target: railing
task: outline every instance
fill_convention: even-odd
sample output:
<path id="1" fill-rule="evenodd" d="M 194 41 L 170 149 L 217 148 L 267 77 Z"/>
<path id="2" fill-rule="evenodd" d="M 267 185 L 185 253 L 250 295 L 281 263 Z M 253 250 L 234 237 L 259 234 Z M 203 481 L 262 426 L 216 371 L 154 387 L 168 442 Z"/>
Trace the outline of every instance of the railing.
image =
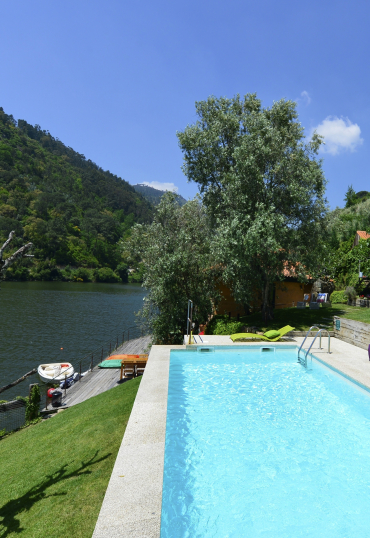
<path id="1" fill-rule="evenodd" d="M 191 344 L 192 321 L 193 307 L 193 301 L 189 299 L 188 302 L 187 321 L 187 334 L 188 344 Z"/>
<path id="2" fill-rule="evenodd" d="M 20 428 L 25 424 L 25 409 L 26 405 L 25 400 L 15 400 L 1 404 L 0 405 L 0 438 L 7 433 Z"/>
<path id="3" fill-rule="evenodd" d="M 316 340 L 318 335 L 320 336 L 319 347 L 319 349 L 322 349 L 321 344 L 322 332 L 325 331 L 328 333 L 328 352 L 330 355 L 330 334 L 328 330 L 324 328 L 320 328 L 316 326 L 312 326 L 307 333 L 298 351 L 298 362 L 304 366 L 306 369 L 307 367 L 307 358 L 313 345 Z M 300 358 L 300 353 L 303 348 L 305 342 L 307 338 L 313 329 L 318 329 L 318 331 L 315 336 L 309 347 L 306 351 L 304 358 Z M 312 362 L 312 358 L 311 356 L 311 360 Z"/>
<path id="4" fill-rule="evenodd" d="M 109 356 L 126 342 L 147 335 L 147 331 L 143 327 L 131 326 L 123 330 L 121 334 L 111 338 L 104 344 L 97 347 L 88 353 L 77 362 L 77 368 L 74 368 L 75 372 L 79 374 L 78 380 L 76 382 L 80 382 L 84 373 L 92 372 L 95 366 Z M 65 383 L 64 390 L 64 394 L 66 397 L 67 389 L 67 383 Z M 45 397 L 46 407 L 48 402 L 46 393 Z M 53 383 L 53 377 L 49 382 Z"/>
<path id="5" fill-rule="evenodd" d="M 104 343 L 85 354 L 81 359 L 73 360 L 74 371 L 80 374 L 77 383 L 81 380 L 81 374 L 85 372 L 92 371 L 96 365 L 102 361 L 126 342 L 138 338 L 148 335 L 148 331 L 143 327 L 131 326 L 125 328 L 117 334 L 113 335 Z M 24 413 L 24 404 L 20 399 L 0 405 L 0 433 L 4 428 L 8 432 L 23 426 L 25 422 Z M 47 395 L 47 386 L 42 386 L 39 388 L 46 387 L 42 390 L 42 394 L 45 390 L 45 396 L 42 396 L 42 406 L 47 407 L 48 402 Z M 68 358 L 63 361 L 59 358 L 54 360 L 52 358 L 49 362 L 69 362 Z M 36 373 L 36 369 L 17 380 L 17 383 L 27 376 Z M 3 388 L 4 392 L 14 387 L 14 382 Z M 60 383 L 55 378 L 50 378 L 50 383 Z M 67 388 L 65 383 L 64 395 L 66 395 Z M 10 418 L 14 415 L 14 419 Z"/>

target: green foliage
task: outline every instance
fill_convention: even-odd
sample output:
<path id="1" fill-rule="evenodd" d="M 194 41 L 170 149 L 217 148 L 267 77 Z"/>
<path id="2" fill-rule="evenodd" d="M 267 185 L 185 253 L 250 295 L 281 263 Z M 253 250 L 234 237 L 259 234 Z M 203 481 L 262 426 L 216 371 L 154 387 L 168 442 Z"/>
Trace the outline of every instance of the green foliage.
<path id="1" fill-rule="evenodd" d="M 211 321 L 206 328 L 206 334 L 221 335 L 228 335 L 235 334 L 241 332 L 243 327 L 246 323 L 239 322 L 234 320 L 230 320 L 227 316 L 214 316 Z"/>
<path id="2" fill-rule="evenodd" d="M 354 237 L 357 230 L 361 230 L 365 231 L 370 229 L 370 199 L 365 197 L 361 199 L 354 205 L 343 209 L 337 208 L 328 215 L 328 236 L 330 245 L 334 250 L 338 248 L 341 242 L 350 241 L 353 243 Z"/>
<path id="3" fill-rule="evenodd" d="M 39 417 L 39 410 L 41 397 L 40 392 L 40 388 L 38 384 L 34 384 L 32 388 L 26 404 L 26 414 L 25 412 L 26 422 L 33 421 Z"/>
<path id="4" fill-rule="evenodd" d="M 315 134 L 309 144 L 305 142 L 303 130 L 297 119 L 296 103 L 283 100 L 275 102 L 271 108 L 264 109 L 254 93 L 242 99 L 238 96 L 232 99 L 211 97 L 206 101 L 196 103 L 198 121 L 178 134 L 179 142 L 184 154 L 183 170 L 188 179 L 197 183 L 203 196 L 203 200 L 212 217 L 217 230 L 213 244 L 214 255 L 224 267 L 224 277 L 231 287 L 236 300 L 241 303 L 261 303 L 265 320 L 271 317 L 272 283 L 282 278 L 287 265 L 295 268 L 296 275 L 304 282 L 307 272 L 315 276 L 323 259 L 323 239 L 325 235 L 325 221 L 326 209 L 324 197 L 326 183 L 321 167 L 321 162 L 315 158 L 322 140 Z"/>
<path id="5" fill-rule="evenodd" d="M 359 266 L 364 275 L 370 275 L 370 240 L 360 240 L 358 245 L 353 247 L 353 241 L 354 237 L 353 236 L 346 241 L 341 242 L 337 248 L 332 247 L 332 250 L 330 254 L 330 262 L 328 265 L 328 271 L 335 280 L 337 288 L 349 286 L 357 287 L 359 283 Z"/>
<path id="6" fill-rule="evenodd" d="M 128 282 L 133 283 L 142 283 L 144 279 L 145 266 L 143 263 L 139 263 L 134 272 L 130 272 L 128 276 Z"/>
<path id="7" fill-rule="evenodd" d="M 127 242 L 122 244 L 123 251 L 127 251 L 131 266 L 138 267 L 141 262 L 144 268 L 143 286 L 150 290 L 145 299 L 141 315 L 147 324 L 156 344 L 182 343 L 183 335 L 186 329 L 188 298 L 194 301 L 194 314 L 193 319 L 197 328 L 200 323 L 204 323 L 209 317 L 217 303 L 216 280 L 218 269 L 210 250 L 211 227 L 204 209 L 197 199 L 189 202 L 181 207 L 177 204 L 175 194 L 166 192 L 156 210 L 153 223 L 149 226 L 136 225 L 133 230 L 131 238 Z"/>
<path id="8" fill-rule="evenodd" d="M 76 281 L 89 282 L 93 281 L 94 277 L 93 271 L 85 268 L 79 268 L 76 270 L 71 272 L 71 276 L 75 282 Z"/>
<path id="9" fill-rule="evenodd" d="M 115 272 L 124 283 L 128 282 L 128 264 L 124 263 L 120 263 L 116 268 Z"/>
<path id="10" fill-rule="evenodd" d="M 350 185 L 346 193 L 344 201 L 346 202 L 345 207 L 348 208 L 353 206 L 366 200 L 370 198 L 370 193 L 367 191 L 361 191 L 357 193 L 355 193 L 355 192 L 352 185 Z"/>
<path id="11" fill-rule="evenodd" d="M 16 230 L 16 237 L 12 244 L 13 248 L 18 248 L 27 241 L 33 242 L 35 258 L 25 263 L 21 269 L 15 268 L 7 273 L 6 278 L 13 279 L 59 280 L 64 278 L 61 268 L 67 265 L 86 268 L 110 267 L 113 271 L 122 261 L 117 241 L 123 236 L 127 237 L 135 222 L 144 223 L 152 221 L 152 209 L 150 204 L 125 181 L 98 166 L 44 131 L 37 125 L 33 127 L 23 120 L 17 122 L 0 108 L 0 244 L 6 240 L 11 230 Z M 49 263 L 47 267 L 41 264 L 45 261 Z"/>
<path id="12" fill-rule="evenodd" d="M 346 304 L 348 299 L 346 294 L 344 290 L 340 290 L 342 291 L 336 291 L 332 292 L 331 297 L 330 295 L 330 300 L 332 304 Z"/>
<path id="13" fill-rule="evenodd" d="M 100 282 L 111 283 L 118 282 L 120 281 L 120 277 L 111 269 L 106 267 L 98 269 L 97 269 L 94 274 L 95 274 L 95 278 L 96 282 Z"/>
<path id="14" fill-rule="evenodd" d="M 357 293 L 354 287 L 352 286 L 348 286 L 345 291 L 345 295 L 347 296 L 348 300 L 352 301 L 356 299 L 357 295 Z"/>
<path id="15" fill-rule="evenodd" d="M 348 189 L 345 196 L 345 203 L 346 201 L 345 207 L 347 208 L 352 206 L 356 204 L 358 200 L 355 192 L 352 185 L 351 184 L 348 188 Z"/>

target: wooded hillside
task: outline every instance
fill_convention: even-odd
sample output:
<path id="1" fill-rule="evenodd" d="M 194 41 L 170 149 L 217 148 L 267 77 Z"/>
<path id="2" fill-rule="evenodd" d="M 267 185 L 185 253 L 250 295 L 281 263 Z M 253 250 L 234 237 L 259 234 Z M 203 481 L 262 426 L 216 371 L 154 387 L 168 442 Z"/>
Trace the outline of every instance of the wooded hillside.
<path id="1" fill-rule="evenodd" d="M 97 165 L 69 147 L 37 125 L 33 126 L 21 119 L 17 122 L 0 107 L 0 244 L 13 229 L 16 233 L 15 248 L 27 241 L 34 242 L 34 260 L 23 260 L 20 265 L 8 271 L 7 278 L 55 279 L 64 278 L 60 270 L 74 268 L 106 269 L 115 270 L 122 262 L 117 240 L 126 235 L 135 222 L 141 223 L 150 222 L 152 218 L 152 206 L 125 181 L 108 171 L 104 171 Z"/>

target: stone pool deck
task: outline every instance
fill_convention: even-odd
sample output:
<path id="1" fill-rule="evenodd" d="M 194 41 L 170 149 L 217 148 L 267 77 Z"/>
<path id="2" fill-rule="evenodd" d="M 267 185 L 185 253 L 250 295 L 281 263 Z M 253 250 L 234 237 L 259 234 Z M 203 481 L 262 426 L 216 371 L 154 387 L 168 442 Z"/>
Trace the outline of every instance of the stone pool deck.
<path id="1" fill-rule="evenodd" d="M 152 346 L 149 358 L 113 470 L 95 529 L 93 538 L 160 538 L 160 525 L 167 403 L 170 350 L 175 349 L 187 349 L 181 346 Z M 312 350 L 313 355 L 333 369 L 338 371 L 370 391 L 370 364 L 367 351 L 335 338 L 331 338 L 331 353 L 327 354 L 328 338 L 322 338 L 322 349 L 318 350 L 318 340 Z M 234 346 L 256 345 L 269 346 L 267 342 L 241 342 L 233 344 L 228 336 L 205 336 L 203 345 L 223 345 Z M 304 338 L 296 337 L 283 342 L 276 342 L 272 345 L 300 345 Z"/>

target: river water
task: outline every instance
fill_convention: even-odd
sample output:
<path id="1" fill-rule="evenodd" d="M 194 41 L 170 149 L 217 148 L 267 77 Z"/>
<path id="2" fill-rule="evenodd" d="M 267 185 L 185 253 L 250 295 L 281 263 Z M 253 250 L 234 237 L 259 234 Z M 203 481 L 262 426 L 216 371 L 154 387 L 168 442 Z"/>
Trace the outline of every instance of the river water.
<path id="1" fill-rule="evenodd" d="M 121 340 L 123 330 L 135 324 L 135 314 L 142 306 L 146 291 L 138 284 L 116 284 L 41 282 L 2 282 L 0 293 L 0 387 L 14 381 L 43 362 L 70 362 L 77 367 L 77 361 L 85 355 L 110 340 L 114 341 L 118 335 Z M 37 373 L 16 386 L 0 394 L 0 399 L 11 400 L 14 396 L 27 396 L 29 384 L 38 381 Z"/>

